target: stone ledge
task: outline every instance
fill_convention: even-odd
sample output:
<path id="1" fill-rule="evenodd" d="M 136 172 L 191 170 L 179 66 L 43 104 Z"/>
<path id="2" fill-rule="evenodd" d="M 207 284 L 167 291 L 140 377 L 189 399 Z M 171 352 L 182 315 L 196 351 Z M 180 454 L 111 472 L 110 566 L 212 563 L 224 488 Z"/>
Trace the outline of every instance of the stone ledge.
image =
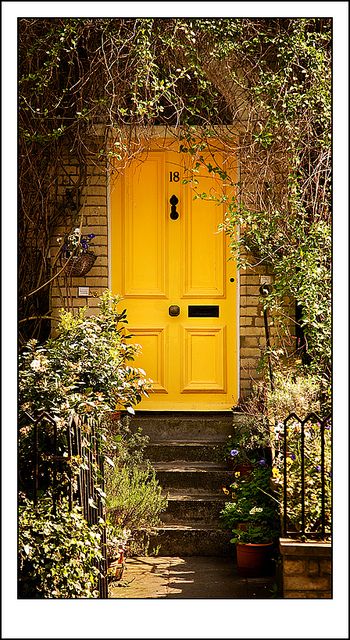
<path id="1" fill-rule="evenodd" d="M 322 592 L 329 591 L 329 578 L 325 576 L 326 577 L 313 576 L 301 575 L 293 576 L 287 575 L 289 576 L 284 576 L 284 592 L 297 591 L 303 592 L 308 591 L 313 591 Z"/>
<path id="2" fill-rule="evenodd" d="M 284 595 L 284 598 L 291 599 L 325 599 L 327 598 L 331 600 L 332 596 L 330 591 L 322 591 L 324 592 L 316 591 L 295 591 L 289 590 L 287 594 Z"/>
<path id="3" fill-rule="evenodd" d="M 280 552 L 282 556 L 304 556 L 302 557 L 315 556 L 330 557 L 332 551 L 332 547 L 331 543 L 314 541 L 308 542 L 299 542 L 295 540 L 288 538 L 280 538 L 279 543 L 280 548 Z"/>
<path id="4" fill-rule="evenodd" d="M 288 538 L 283 538 L 278 541 L 283 563 L 282 571 L 283 583 L 283 598 L 332 598 L 332 581 L 331 577 L 332 565 L 332 543 L 315 541 L 303 542 Z"/>

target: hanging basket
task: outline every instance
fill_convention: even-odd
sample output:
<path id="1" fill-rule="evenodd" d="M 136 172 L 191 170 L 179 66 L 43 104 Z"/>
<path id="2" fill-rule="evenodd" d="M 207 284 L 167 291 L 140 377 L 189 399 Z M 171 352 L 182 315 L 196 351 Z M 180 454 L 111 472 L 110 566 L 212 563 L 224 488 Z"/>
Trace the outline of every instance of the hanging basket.
<path id="1" fill-rule="evenodd" d="M 66 276 L 77 277 L 86 275 L 92 267 L 97 257 L 94 253 L 90 251 L 85 253 L 78 256 L 74 256 L 70 258 L 65 268 L 64 272 Z"/>

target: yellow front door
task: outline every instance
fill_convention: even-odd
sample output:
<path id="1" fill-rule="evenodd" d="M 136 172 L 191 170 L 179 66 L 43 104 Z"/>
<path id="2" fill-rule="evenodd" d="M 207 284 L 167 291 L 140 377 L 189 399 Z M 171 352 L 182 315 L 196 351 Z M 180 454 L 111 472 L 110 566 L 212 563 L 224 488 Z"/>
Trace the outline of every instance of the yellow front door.
<path id="1" fill-rule="evenodd" d="M 132 341 L 142 345 L 142 353 L 135 364 L 145 370 L 148 377 L 153 380 L 153 393 L 138 406 L 143 410 L 227 410 L 237 402 L 237 281 L 234 261 L 229 259 L 227 236 L 217 230 L 224 217 L 224 205 L 196 198 L 192 185 L 182 183 L 187 174 L 189 159 L 178 151 L 179 143 L 162 141 L 154 142 L 147 153 L 141 154 L 118 179 L 111 190 L 111 221 L 112 291 L 123 296 L 128 315 L 128 328 L 134 337 Z M 202 168 L 197 177 L 196 193 L 222 194 L 222 180 Z"/>

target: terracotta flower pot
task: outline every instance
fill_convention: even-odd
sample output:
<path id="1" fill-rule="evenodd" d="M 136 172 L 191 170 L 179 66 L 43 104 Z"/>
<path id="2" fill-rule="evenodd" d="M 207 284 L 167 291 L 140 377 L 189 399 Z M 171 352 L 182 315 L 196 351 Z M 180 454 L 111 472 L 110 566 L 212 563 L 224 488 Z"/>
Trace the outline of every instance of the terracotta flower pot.
<path id="1" fill-rule="evenodd" d="M 239 575 L 247 577 L 270 575 L 272 571 L 272 564 L 271 560 L 273 547 L 273 543 L 236 543 L 237 561 L 237 570 Z"/>

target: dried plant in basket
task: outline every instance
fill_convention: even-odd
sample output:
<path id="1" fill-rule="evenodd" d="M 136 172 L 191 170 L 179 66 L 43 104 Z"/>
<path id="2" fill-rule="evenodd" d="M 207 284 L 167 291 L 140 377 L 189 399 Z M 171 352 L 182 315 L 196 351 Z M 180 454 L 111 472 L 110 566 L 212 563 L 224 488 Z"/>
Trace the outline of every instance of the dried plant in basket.
<path id="1" fill-rule="evenodd" d="M 95 236 L 93 233 L 82 235 L 80 229 L 77 228 L 65 237 L 64 242 L 61 250 L 62 258 L 67 261 L 64 271 L 65 275 L 70 276 L 77 277 L 86 275 L 92 267 L 97 257 L 91 249 L 92 241 Z M 61 238 L 56 239 L 61 243 Z"/>

